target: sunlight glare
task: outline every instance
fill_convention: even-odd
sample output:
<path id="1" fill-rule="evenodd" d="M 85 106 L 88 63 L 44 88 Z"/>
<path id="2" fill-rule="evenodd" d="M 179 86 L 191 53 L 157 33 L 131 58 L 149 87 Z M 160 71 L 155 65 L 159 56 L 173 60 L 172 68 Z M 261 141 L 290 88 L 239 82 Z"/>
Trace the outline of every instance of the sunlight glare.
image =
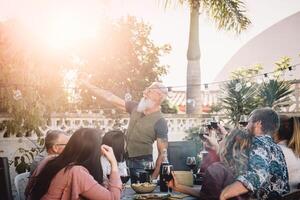
<path id="1" fill-rule="evenodd" d="M 65 15 L 58 15 L 50 21 L 49 28 L 50 29 L 47 35 L 47 42 L 50 47 L 59 49 L 66 48 L 70 48 L 75 46 L 79 44 L 82 40 L 91 38 L 95 38 L 97 34 L 97 23 L 95 20 L 91 20 L 91 18 L 87 19 L 82 16 L 76 16 L 75 14 L 71 15 L 63 14 Z"/>
<path id="2" fill-rule="evenodd" d="M 68 101 L 71 103 L 75 103 L 78 99 L 77 97 L 78 95 L 76 91 L 76 82 L 78 75 L 78 71 L 75 69 L 68 69 L 70 70 L 65 70 L 63 71 L 64 79 L 64 86 L 65 90 L 67 93 L 68 97 Z"/>

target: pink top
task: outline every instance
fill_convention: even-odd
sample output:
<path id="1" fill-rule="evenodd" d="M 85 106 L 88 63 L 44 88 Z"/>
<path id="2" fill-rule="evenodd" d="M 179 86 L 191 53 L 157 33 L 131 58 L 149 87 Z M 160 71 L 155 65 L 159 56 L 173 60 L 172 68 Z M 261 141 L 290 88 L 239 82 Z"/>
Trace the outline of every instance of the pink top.
<path id="1" fill-rule="evenodd" d="M 47 192 L 42 198 L 42 200 L 54 200 L 59 199 L 63 200 L 80 199 L 80 196 L 91 200 L 95 199 L 100 200 L 105 200 L 120 199 L 122 187 L 122 183 L 118 172 L 111 172 L 108 187 L 108 189 L 101 185 L 91 176 L 86 168 L 82 166 L 74 166 L 64 172 L 65 168 L 61 169 L 55 176 L 52 180 L 49 187 Z M 33 173 L 33 177 L 37 175 L 47 162 L 50 159 L 46 159 L 47 161 L 44 160 Z"/>

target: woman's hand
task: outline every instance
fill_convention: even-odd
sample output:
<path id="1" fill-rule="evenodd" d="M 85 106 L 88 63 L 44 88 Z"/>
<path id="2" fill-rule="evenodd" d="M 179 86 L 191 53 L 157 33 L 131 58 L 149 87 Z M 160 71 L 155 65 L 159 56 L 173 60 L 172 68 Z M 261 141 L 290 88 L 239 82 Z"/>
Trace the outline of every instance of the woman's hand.
<path id="1" fill-rule="evenodd" d="M 117 168 L 118 170 L 117 162 L 113 152 L 113 150 L 110 146 L 106 145 L 101 145 L 101 153 L 107 158 L 111 165 L 113 171 L 113 168 Z"/>
<path id="2" fill-rule="evenodd" d="M 221 134 L 225 136 L 228 134 L 227 130 L 224 128 L 225 127 L 220 124 L 216 124 L 218 125 L 218 128 Z"/>
<path id="3" fill-rule="evenodd" d="M 217 135 L 215 131 L 211 131 L 210 135 L 204 135 L 205 140 L 206 138 L 205 143 L 205 145 L 209 146 L 208 147 L 217 151 L 219 147 L 218 139 Z"/>

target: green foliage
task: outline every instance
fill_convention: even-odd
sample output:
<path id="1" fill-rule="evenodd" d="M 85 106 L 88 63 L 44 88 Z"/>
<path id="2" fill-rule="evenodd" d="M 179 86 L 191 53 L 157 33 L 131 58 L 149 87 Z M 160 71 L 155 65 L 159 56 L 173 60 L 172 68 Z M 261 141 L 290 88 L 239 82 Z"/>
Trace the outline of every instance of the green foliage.
<path id="1" fill-rule="evenodd" d="M 209 17 L 216 23 L 218 29 L 230 30 L 234 30 L 236 33 L 240 33 L 241 31 L 246 29 L 251 23 L 249 19 L 245 15 L 245 4 L 240 0 L 175 0 L 177 1 L 171 0 L 165 0 L 165 7 L 175 2 L 180 4 L 187 3 L 192 8 L 200 8 L 200 12 L 206 12 Z"/>
<path id="2" fill-rule="evenodd" d="M 290 101 L 289 95 L 294 91 L 291 89 L 291 85 L 290 82 L 277 80 L 275 79 L 276 80 L 271 80 L 267 82 L 263 82 L 260 87 L 259 91 L 259 95 L 262 99 L 262 106 L 273 107 L 271 108 L 277 109 L 281 106 L 289 106 L 289 99 Z"/>
<path id="3" fill-rule="evenodd" d="M 142 21 L 138 21 L 135 17 L 129 17 L 117 21 L 116 23 L 108 24 L 105 30 L 100 34 L 107 40 L 100 40 L 96 46 L 87 48 L 90 49 L 94 49 L 95 54 L 89 54 L 88 60 L 93 61 L 88 63 L 83 70 L 92 75 L 91 82 L 100 87 L 108 90 L 121 97 L 124 97 L 125 93 L 129 91 L 133 98 L 134 99 L 140 99 L 142 95 L 142 91 L 154 81 L 158 81 L 161 76 L 167 74 L 167 66 L 160 64 L 160 57 L 171 50 L 169 45 L 156 46 L 150 38 L 151 26 Z M 91 94 L 87 94 L 84 101 L 87 103 L 86 98 L 91 98 Z M 96 99 L 94 103 L 98 102 Z"/>
<path id="4" fill-rule="evenodd" d="M 134 98 L 140 98 L 142 94 L 142 90 L 153 81 L 158 81 L 161 76 L 167 73 L 167 66 L 160 64 L 160 57 L 171 50 L 169 45 L 156 46 L 150 38 L 151 26 L 133 17 L 127 17 L 116 22 L 109 20 L 105 20 L 106 24 L 101 27 L 97 37 L 91 41 L 79 41 L 83 44 L 79 47 L 57 52 L 46 46 L 20 23 L 15 21 L 8 21 L 0 24 L 0 113 L 9 114 L 10 120 L 5 121 L 0 124 L 0 128 L 6 131 L 5 136 L 8 137 L 13 134 L 19 136 L 35 134 L 40 135 L 39 126 L 43 125 L 46 119 L 53 112 L 60 112 L 75 111 L 75 109 L 88 109 L 97 108 L 101 105 L 98 100 L 82 89 L 71 89 L 73 93 L 81 94 L 81 101 L 74 102 L 70 103 L 69 99 L 68 92 L 64 85 L 64 72 L 68 70 L 85 71 L 93 75 L 91 81 L 102 88 L 107 89 L 122 97 L 125 92 L 130 92 Z M 80 58 L 82 65 L 74 62 L 74 55 Z"/>
<path id="5" fill-rule="evenodd" d="M 190 128 L 184 132 L 188 133 L 187 134 L 187 136 L 183 138 L 183 140 L 192 141 L 194 141 L 196 145 L 196 149 L 198 153 L 203 147 L 203 143 L 199 136 L 199 132 L 200 126 L 197 126 L 195 127 Z M 201 162 L 200 158 L 198 156 L 196 157 L 197 165 L 196 169 L 200 166 Z"/>
<path id="6" fill-rule="evenodd" d="M 184 140 L 193 141 L 198 142 L 196 143 L 201 143 L 201 138 L 200 140 L 199 134 L 200 126 L 195 126 L 197 127 L 192 127 L 185 131 L 186 134 L 187 132 L 187 136 L 184 137 Z"/>
<path id="7" fill-rule="evenodd" d="M 258 64 L 255 65 L 247 68 L 239 68 L 235 70 L 231 73 L 231 78 L 234 79 L 242 79 L 254 77 L 258 75 L 262 70 L 263 69 L 262 65 Z"/>
<path id="8" fill-rule="evenodd" d="M 281 80 L 283 74 L 283 70 L 285 70 L 292 65 L 290 65 L 290 58 L 284 57 L 279 62 L 275 63 L 276 65 L 274 76 L 274 79 L 269 80 L 264 82 L 260 84 L 253 82 L 253 77 L 257 76 L 260 72 L 263 69 L 261 65 L 255 65 L 252 67 L 246 68 L 242 68 L 235 70 L 232 74 L 233 79 L 225 84 L 222 89 L 223 93 L 221 100 L 222 107 L 230 118 L 231 122 L 235 125 L 237 125 L 241 115 L 249 115 L 252 110 L 259 107 L 271 107 L 276 110 L 280 110 L 280 107 L 289 106 L 290 100 L 289 96 L 293 91 L 291 88 L 291 84 L 289 81 Z"/>
<path id="9" fill-rule="evenodd" d="M 23 173 L 27 171 L 30 171 L 30 165 L 33 161 L 35 157 L 36 156 L 40 154 L 44 149 L 44 138 L 38 138 L 37 142 L 31 141 L 35 146 L 35 147 L 28 149 L 22 148 L 18 148 L 15 154 L 17 154 L 17 156 L 14 156 L 13 160 L 11 160 L 9 161 L 9 165 L 12 165 L 12 163 L 15 167 L 15 169 L 18 174 Z M 26 138 L 27 139 L 29 140 L 30 139 Z"/>
<path id="10" fill-rule="evenodd" d="M 227 82 L 220 90 L 224 91 L 221 100 L 224 109 L 226 114 L 234 125 L 237 125 L 241 115 L 246 115 L 250 114 L 251 111 L 259 106 L 259 100 L 256 95 L 256 90 L 257 84 L 253 83 L 251 84 L 247 84 L 247 82 L 241 79 L 237 79 Z"/>
<path id="11" fill-rule="evenodd" d="M 177 114 L 178 112 L 178 110 L 176 106 L 175 105 L 171 107 L 171 106 L 168 100 L 164 100 L 161 105 L 161 109 L 162 113 L 169 114 Z"/>
<path id="12" fill-rule="evenodd" d="M 274 78 L 277 79 L 281 79 L 279 78 L 283 75 L 283 71 L 287 70 L 289 66 L 290 68 L 291 64 L 291 58 L 287 57 L 282 57 L 280 60 L 275 63 L 276 67 L 275 68 Z"/>

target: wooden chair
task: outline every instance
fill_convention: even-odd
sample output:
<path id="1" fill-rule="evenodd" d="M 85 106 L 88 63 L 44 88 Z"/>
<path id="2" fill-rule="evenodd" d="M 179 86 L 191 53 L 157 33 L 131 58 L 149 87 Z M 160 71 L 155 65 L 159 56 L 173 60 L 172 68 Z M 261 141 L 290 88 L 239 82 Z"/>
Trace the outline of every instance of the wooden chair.
<path id="1" fill-rule="evenodd" d="M 296 190 L 295 190 L 289 193 L 282 196 L 282 200 L 300 200 L 300 189 Z"/>

